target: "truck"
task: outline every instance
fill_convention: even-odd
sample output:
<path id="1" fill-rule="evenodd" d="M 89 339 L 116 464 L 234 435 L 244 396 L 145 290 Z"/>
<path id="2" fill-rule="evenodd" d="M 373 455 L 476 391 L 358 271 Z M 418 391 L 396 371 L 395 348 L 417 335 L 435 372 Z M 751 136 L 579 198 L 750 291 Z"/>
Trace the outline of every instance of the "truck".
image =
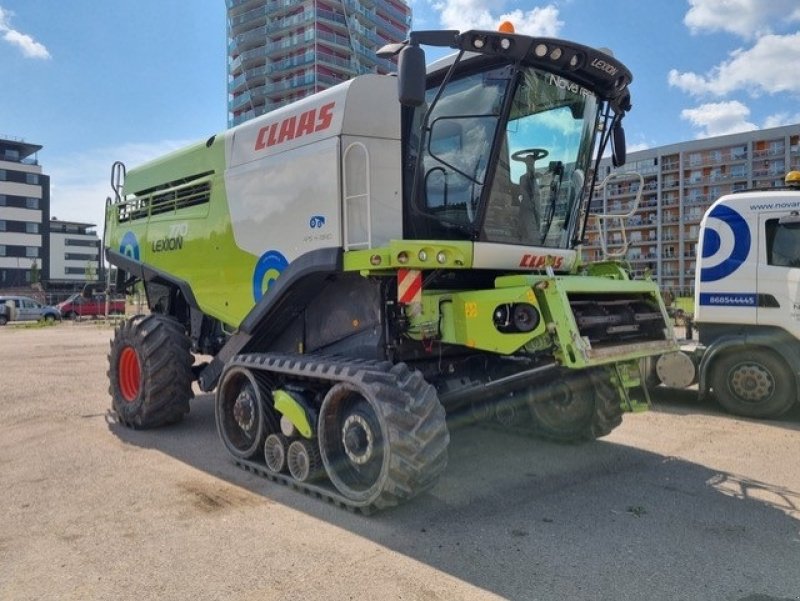
<path id="1" fill-rule="evenodd" d="M 56 305 L 64 319 L 79 319 L 85 317 L 99 317 L 107 315 L 124 315 L 126 311 L 126 302 L 124 298 L 109 297 L 107 306 L 105 293 L 75 293 L 62 302 Z"/>
<path id="2" fill-rule="evenodd" d="M 713 396 L 728 411 L 737 415 L 756 418 L 775 418 L 789 411 L 798 401 L 800 379 L 800 171 L 791 171 L 785 177 L 785 187 L 742 191 L 722 196 L 709 207 L 700 223 L 695 279 L 694 318 L 699 344 L 689 344 L 686 349 L 658 357 L 645 370 L 652 384 L 662 383 L 669 387 L 684 388 L 697 384 L 700 398 Z"/>
<path id="3" fill-rule="evenodd" d="M 238 466 L 349 508 L 368 512 L 401 504 L 431 487 L 447 466 L 448 421 L 481 417 L 560 441 L 593 440 L 621 424 L 623 410 L 644 406 L 638 361 L 678 348 L 656 283 L 632 279 L 617 262 L 581 263 L 580 252 L 597 165 L 610 142 L 616 164 L 625 163 L 623 117 L 630 108 L 630 71 L 610 53 L 568 41 L 519 35 L 506 26 L 497 31 L 415 31 L 405 41 L 382 48 L 381 56 L 398 58 L 397 75 L 364 74 L 282 107 L 130 171 L 119 161 L 112 166 L 112 196 L 106 200 L 106 257 L 117 269 L 117 290 L 143 285 L 151 314 L 128 319 L 116 330 L 109 354 L 109 389 L 118 422 L 137 429 L 178 422 L 189 411 L 194 381 L 201 392 L 214 392 L 215 421 L 221 443 Z M 454 49 L 455 53 L 426 66 L 424 46 Z"/>

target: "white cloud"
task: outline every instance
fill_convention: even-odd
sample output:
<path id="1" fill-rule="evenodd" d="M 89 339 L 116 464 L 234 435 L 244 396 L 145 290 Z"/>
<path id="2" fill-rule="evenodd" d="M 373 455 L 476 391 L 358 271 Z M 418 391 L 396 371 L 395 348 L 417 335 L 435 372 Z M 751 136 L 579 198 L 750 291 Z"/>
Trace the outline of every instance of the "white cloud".
<path id="1" fill-rule="evenodd" d="M 754 123 L 746 121 L 750 114 L 750 108 L 738 101 L 727 101 L 725 102 L 703 104 L 691 109 L 684 109 L 681 113 L 681 118 L 690 122 L 694 127 L 703 129 L 696 138 L 705 138 L 759 129 Z"/>
<path id="2" fill-rule="evenodd" d="M 440 21 L 443 28 L 464 31 L 471 29 L 477 29 L 496 30 L 502 21 L 509 20 L 514 24 L 517 33 L 551 37 L 556 37 L 565 23 L 558 19 L 559 13 L 558 8 L 551 4 L 526 11 L 518 9 L 504 13 L 497 3 L 498 10 L 494 13 L 489 11 L 484 0 L 444 0 L 433 2 L 433 8 L 440 13 Z"/>
<path id="3" fill-rule="evenodd" d="M 10 25 L 10 18 L 12 13 L 0 7 L 0 33 L 5 41 L 19 48 L 25 57 L 39 59 L 50 59 L 51 55 L 44 45 L 36 41 L 30 36 L 13 29 Z"/>
<path id="4" fill-rule="evenodd" d="M 633 143 L 629 145 L 626 145 L 626 152 L 628 153 L 646 150 L 652 147 L 653 145 L 649 143 L 645 142 L 636 142 L 638 143 Z"/>
<path id="5" fill-rule="evenodd" d="M 51 177 L 51 217 L 56 217 L 61 220 L 93 223 L 98 226 L 98 233 L 101 234 L 104 227 L 104 210 L 106 197 L 113 196 L 110 184 L 111 164 L 117 160 L 123 161 L 129 169 L 189 144 L 192 141 L 167 140 L 144 144 L 128 144 L 113 148 L 100 148 L 66 155 L 50 161 L 43 162 L 43 171 Z"/>
<path id="6" fill-rule="evenodd" d="M 774 32 L 771 24 L 782 22 L 789 23 L 800 20 L 800 8 L 797 4 L 797 0 L 689 0 L 690 8 L 683 21 L 693 34 L 705 31 L 724 31 L 738 35 L 746 39 L 755 39 L 765 34 Z"/>
<path id="7" fill-rule="evenodd" d="M 800 93 L 800 80 L 792 66 L 800 64 L 800 32 L 789 35 L 768 35 L 761 37 L 750 50 L 738 49 L 730 54 L 730 59 L 715 67 L 704 76 L 691 72 L 682 73 L 675 69 L 670 70 L 668 78 L 669 84 L 694 95 L 710 94 L 722 96 L 741 89 L 748 90 L 754 97 L 765 92 L 771 94 L 786 92 Z"/>
<path id="8" fill-rule="evenodd" d="M 764 128 L 780 127 L 779 126 L 796 124 L 800 123 L 800 113 L 791 114 L 787 112 L 781 112 L 768 116 L 764 122 Z"/>

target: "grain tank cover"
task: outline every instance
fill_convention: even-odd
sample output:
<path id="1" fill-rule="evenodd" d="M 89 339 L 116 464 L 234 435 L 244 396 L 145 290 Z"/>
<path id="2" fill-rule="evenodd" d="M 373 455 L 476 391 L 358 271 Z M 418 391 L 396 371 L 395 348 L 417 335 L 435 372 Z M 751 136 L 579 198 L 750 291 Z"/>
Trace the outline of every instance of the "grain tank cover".
<path id="1" fill-rule="evenodd" d="M 396 97 L 396 79 L 390 76 L 374 75 L 363 75 L 244 123 L 226 133 L 226 152 L 228 167 L 234 167 L 336 136 L 347 135 L 400 140 L 400 107 Z"/>

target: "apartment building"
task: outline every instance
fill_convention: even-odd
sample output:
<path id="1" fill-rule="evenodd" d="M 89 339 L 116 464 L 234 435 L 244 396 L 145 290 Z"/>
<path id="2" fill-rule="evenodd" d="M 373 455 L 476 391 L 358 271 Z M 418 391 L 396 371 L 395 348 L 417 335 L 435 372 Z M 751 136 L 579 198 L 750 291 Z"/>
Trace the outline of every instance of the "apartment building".
<path id="1" fill-rule="evenodd" d="M 602 192 L 595 194 L 590 213 L 632 214 L 625 219 L 605 219 L 605 240 L 608 253 L 621 252 L 628 245 L 624 255 L 637 277 L 650 273 L 663 290 L 678 296 L 693 296 L 699 224 L 704 212 L 719 196 L 741 190 L 784 186 L 785 172 L 800 169 L 800 124 L 791 125 L 697 140 L 629 153 L 627 163 L 620 170 L 613 170 L 609 158 L 602 161 L 598 181 L 613 171 L 618 173 L 637 172 L 643 176 L 643 190 L 638 206 L 633 210 L 633 203 L 639 190 L 639 179 L 613 180 Z M 600 259 L 604 254 L 599 238 L 598 221 L 590 216 L 583 259 L 591 261 Z"/>
<path id="2" fill-rule="evenodd" d="M 43 147 L 14 137 L 0 136 L 0 289 L 24 286 L 29 286 L 33 280 L 46 280 L 49 276 L 49 251 L 46 227 L 49 221 L 50 199 L 50 177 L 42 173 L 36 154 Z"/>
<path id="3" fill-rule="evenodd" d="M 362 73 L 389 73 L 396 70 L 396 62 L 376 57 L 376 51 L 385 44 L 405 40 L 411 24 L 411 10 L 404 0 L 227 0 L 229 125 L 236 125 L 298 99 L 328 88 Z"/>
<path id="4" fill-rule="evenodd" d="M 61 289 L 70 290 L 80 288 L 86 283 L 97 283 L 101 276 L 101 267 L 100 240 L 96 232 L 94 224 L 81 222 L 61 221 L 54 218 L 49 223 L 50 272 L 47 284 L 48 290 Z"/>

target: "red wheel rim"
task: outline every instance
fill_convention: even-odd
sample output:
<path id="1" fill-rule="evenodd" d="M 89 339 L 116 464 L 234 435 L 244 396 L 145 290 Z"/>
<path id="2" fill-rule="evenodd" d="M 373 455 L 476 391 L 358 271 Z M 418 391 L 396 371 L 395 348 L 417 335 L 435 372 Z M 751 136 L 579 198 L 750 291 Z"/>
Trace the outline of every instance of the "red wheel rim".
<path id="1" fill-rule="evenodd" d="M 140 389 L 140 384 L 141 370 L 139 360 L 136 352 L 132 347 L 128 346 L 123 349 L 120 355 L 118 370 L 120 391 L 125 401 L 130 402 L 134 401 L 138 396 Z"/>

